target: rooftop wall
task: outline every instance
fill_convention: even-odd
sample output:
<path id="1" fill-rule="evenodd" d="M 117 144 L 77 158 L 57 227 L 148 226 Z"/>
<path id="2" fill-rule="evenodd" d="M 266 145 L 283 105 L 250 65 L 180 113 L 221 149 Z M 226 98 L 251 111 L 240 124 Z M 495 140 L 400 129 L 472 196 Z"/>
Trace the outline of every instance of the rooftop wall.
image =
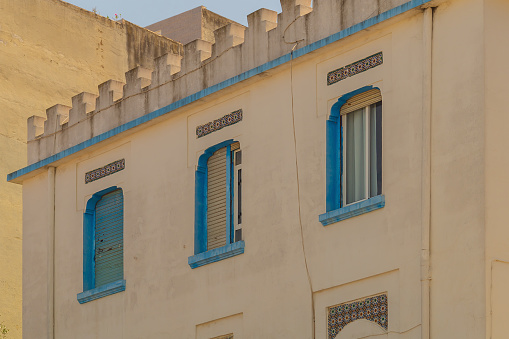
<path id="1" fill-rule="evenodd" d="M 160 31 L 162 35 L 182 43 L 186 44 L 194 40 L 199 39 L 205 40 L 214 43 L 214 32 L 215 30 L 233 22 L 233 21 L 208 10 L 203 6 L 198 7 L 177 15 L 158 22 L 148 26 L 146 28 L 153 31 Z"/>
<path id="2" fill-rule="evenodd" d="M 282 14 L 266 9 L 261 9 L 248 15 L 248 28 L 236 23 L 231 23 L 214 31 L 215 43 L 198 39 L 184 45 L 184 57 L 170 52 L 154 60 L 154 68 L 137 67 L 126 73 L 126 83 L 110 80 L 99 85 L 99 96 L 84 92 L 72 98 L 72 106 L 56 105 L 46 111 L 47 118 L 31 117 L 28 121 L 28 163 L 32 164 L 157 109 L 289 53 L 295 45 L 299 48 L 312 43 L 406 2 L 405 0 L 393 0 L 380 3 L 375 0 L 340 1 L 336 0 L 314 0 L 314 8 L 311 8 L 311 0 L 281 0 Z"/>

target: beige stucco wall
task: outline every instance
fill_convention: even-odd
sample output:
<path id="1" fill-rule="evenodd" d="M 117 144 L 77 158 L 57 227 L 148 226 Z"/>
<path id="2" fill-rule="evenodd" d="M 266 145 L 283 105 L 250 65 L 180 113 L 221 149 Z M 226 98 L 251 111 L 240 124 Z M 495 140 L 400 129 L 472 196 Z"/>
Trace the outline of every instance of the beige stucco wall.
<path id="1" fill-rule="evenodd" d="M 54 0 L 0 0 L 0 110 L 0 235 L 0 320 L 10 329 L 9 338 L 21 338 L 21 277 L 22 207 L 20 186 L 8 184 L 5 180 L 7 174 L 26 165 L 26 118 L 35 114 L 44 116 L 44 109 L 57 103 L 70 104 L 70 98 L 83 91 L 96 92 L 98 84 L 109 79 L 124 80 L 124 72 L 139 64 L 150 67 L 154 58 L 169 51 L 180 52 L 180 45 L 127 22 L 115 22 L 63 2 Z"/>
<path id="2" fill-rule="evenodd" d="M 422 69 L 419 65 L 422 52 L 422 14 L 417 14 L 370 32 L 363 32 L 325 48 L 311 57 L 293 62 L 293 84 L 300 197 L 298 201 L 292 125 L 290 67 L 286 64 L 249 83 L 208 97 L 171 113 L 159 123 L 89 151 L 56 167 L 55 304 L 55 337 L 80 337 L 156 338 L 176 336 L 182 338 L 208 338 L 234 331 L 236 338 L 308 338 L 312 330 L 311 293 L 304 265 L 303 241 L 315 298 L 317 338 L 325 338 L 326 307 L 383 292 L 388 292 L 390 314 L 389 331 L 406 333 L 407 338 L 419 337 L 420 310 L 421 142 Z M 325 124 L 331 105 L 343 94 L 369 84 L 381 88 L 384 103 L 383 162 L 386 208 L 324 227 L 318 221 L 318 215 L 325 212 Z M 243 229 L 246 249 L 244 254 L 195 269 L 189 267 L 186 259 L 194 253 L 194 174 L 198 158 L 206 148 L 229 138 L 239 139 L 243 153 Z M 75 299 L 82 290 L 82 221 L 85 204 L 93 193 L 111 186 L 122 186 L 125 196 L 124 247 L 126 291 L 81 305 Z M 384 65 L 330 86 L 326 85 L 326 73 L 380 51 L 384 53 Z M 240 108 L 245 112 L 243 121 L 199 139 L 195 137 L 195 127 Z M 84 173 L 121 158 L 126 158 L 127 169 L 89 184 L 83 182 Z M 47 174 L 23 182 L 26 195 L 44 195 L 44 188 L 38 184 Z M 27 288 L 25 302 L 41 307 L 49 302 L 44 294 Z M 344 336 L 373 332 L 372 323 L 354 325 Z M 32 338 L 45 329 L 45 323 L 25 327 L 25 337 Z M 46 265 L 44 256 L 29 255 L 30 265 Z M 44 213 L 45 204 L 32 204 L 28 214 Z M 301 238 L 298 209 L 300 203 L 304 239 Z M 47 232 L 43 226 L 32 232 Z M 33 311 L 26 309 L 26 318 Z"/>
<path id="3" fill-rule="evenodd" d="M 487 321 L 486 336 L 494 339 L 505 338 L 509 332 L 507 319 L 509 298 L 507 287 L 509 283 L 509 233 L 507 225 L 508 216 L 508 210 L 505 205 L 507 188 L 509 184 L 507 177 L 507 169 L 509 165 L 509 158 L 506 150 L 509 145 L 508 135 L 504 128 L 509 123 L 507 113 L 506 91 L 509 74 L 509 68 L 504 64 L 509 48 L 506 43 L 499 43 L 509 35 L 509 2 L 496 0 L 485 1 L 484 20 L 485 60 L 485 86 L 484 90 L 485 98 L 485 171 L 484 178 L 486 185 L 485 213 L 486 227 L 486 249 L 485 260 Z"/>
<path id="4" fill-rule="evenodd" d="M 429 312 L 431 338 L 504 338 L 507 332 L 507 284 L 509 278 L 504 199 L 506 133 L 503 90 L 509 69 L 500 70 L 508 47 L 500 47 L 500 39 L 509 28 L 507 22 L 508 5 L 502 0 L 453 0 L 434 4 L 431 74 L 426 74 L 425 22 L 422 10 L 406 13 L 257 76 L 178 109 L 158 119 L 57 162 L 55 190 L 55 338 L 152 338 L 171 337 L 204 339 L 233 332 L 236 338 L 310 338 L 314 326 L 316 338 L 326 338 L 326 307 L 385 292 L 389 300 L 389 324 L 388 333 L 362 320 L 347 326 L 338 339 L 370 336 L 425 339 L 425 312 Z M 330 109 L 340 96 L 368 84 L 380 88 L 383 100 L 383 191 L 386 207 L 324 227 L 318 221 L 318 215 L 325 212 L 325 125 Z M 186 262 L 194 252 L 194 194 L 196 161 L 206 148 L 230 138 L 240 141 L 243 152 L 243 235 L 246 245 L 245 254 L 193 269 Z M 127 282 L 126 291 L 81 305 L 75 300 L 82 287 L 83 210 L 92 193 L 113 186 L 123 187 L 125 200 L 124 229 L 124 275 Z M 48 194 L 48 175 L 44 172 L 24 180 L 25 227 L 31 230 L 24 239 L 35 251 L 25 250 L 25 265 L 36 267 L 42 279 L 25 282 L 25 302 L 25 338 L 38 338 L 38 334 L 47 331 L 48 319 L 34 313 L 47 308 L 51 280 L 44 275 L 49 264 L 47 203 L 40 199 Z M 166 105 L 168 97 L 183 98 L 182 90 L 163 85 L 159 95 L 149 94 L 122 102 L 102 114 L 140 116 L 148 109 Z M 326 73 L 381 51 L 384 55 L 384 64 L 327 87 Z M 431 227 L 431 276 L 430 311 L 423 302 L 422 248 L 428 214 Z M 195 127 L 242 108 L 243 121 L 196 140 Z M 127 169 L 89 184 L 84 184 L 84 173 L 125 157 Z M 426 78 L 431 75 L 431 126 L 426 127 Z M 215 63 L 213 76 L 232 73 L 232 62 Z M 187 78 L 190 90 L 200 89 L 199 73 Z M 292 113 L 295 117 L 296 146 L 294 140 Z M 319 36 L 325 32 L 307 32 L 308 36 Z M 425 209 L 428 191 L 431 209 Z M 312 324 L 312 299 L 316 318 Z M 303 259 L 308 264 L 310 283 Z M 430 169 L 426 160 L 429 149 Z M 33 273 L 25 268 L 26 277 Z"/>
<path id="5" fill-rule="evenodd" d="M 436 338 L 484 338 L 486 326 L 485 289 L 485 191 L 485 155 L 484 72 L 483 19 L 484 2 L 475 0 L 451 1 L 435 10 L 433 37 L 432 127 L 431 162 L 431 258 L 432 266 L 431 295 L 431 337 Z"/>

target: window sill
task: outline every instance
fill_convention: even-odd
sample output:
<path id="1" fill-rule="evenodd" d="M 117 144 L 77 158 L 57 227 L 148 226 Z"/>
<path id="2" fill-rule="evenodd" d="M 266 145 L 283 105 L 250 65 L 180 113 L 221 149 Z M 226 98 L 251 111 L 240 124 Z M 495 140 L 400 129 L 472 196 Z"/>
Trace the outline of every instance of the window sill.
<path id="1" fill-rule="evenodd" d="M 244 253 L 245 244 L 243 240 L 236 242 L 217 248 L 201 253 L 195 255 L 188 258 L 188 264 L 192 269 L 215 262 L 223 260 L 240 254 Z"/>
<path id="2" fill-rule="evenodd" d="M 385 207 L 385 199 L 384 195 L 379 195 L 374 197 L 331 211 L 324 214 L 319 215 L 319 220 L 322 224 L 324 226 L 350 218 L 381 208 Z"/>
<path id="3" fill-rule="evenodd" d="M 93 289 L 82 292 L 77 295 L 77 298 L 80 304 L 86 303 L 106 296 L 124 291 L 126 287 L 126 280 L 119 280 L 114 282 L 103 285 Z"/>

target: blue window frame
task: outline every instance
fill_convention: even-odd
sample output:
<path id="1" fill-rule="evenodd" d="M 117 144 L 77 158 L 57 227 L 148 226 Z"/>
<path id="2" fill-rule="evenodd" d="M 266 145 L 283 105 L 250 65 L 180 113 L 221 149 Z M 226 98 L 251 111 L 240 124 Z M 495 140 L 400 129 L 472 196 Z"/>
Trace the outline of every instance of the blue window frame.
<path id="1" fill-rule="evenodd" d="M 382 192 L 382 104 L 380 100 L 379 90 L 371 86 L 366 86 L 344 95 L 332 106 L 331 111 L 326 127 L 326 213 L 319 216 L 319 220 L 324 226 L 368 212 L 385 206 L 385 198 Z"/>
<path id="2" fill-rule="evenodd" d="M 83 218 L 83 292 L 78 294 L 77 299 L 81 304 L 125 290 L 126 283 L 124 279 L 123 260 L 123 223 L 124 205 L 123 192 L 121 188 L 114 186 L 96 193 L 88 200 Z"/>
<path id="3" fill-rule="evenodd" d="M 195 268 L 244 253 L 244 242 L 241 238 L 241 230 L 240 226 L 242 218 L 240 209 L 241 203 L 240 197 L 241 173 L 240 165 L 241 153 L 239 153 L 239 143 L 231 139 L 206 149 L 199 159 L 195 175 L 195 240 L 194 255 L 188 258 L 188 262 L 191 268 Z M 234 196 L 237 191 L 237 200 Z"/>

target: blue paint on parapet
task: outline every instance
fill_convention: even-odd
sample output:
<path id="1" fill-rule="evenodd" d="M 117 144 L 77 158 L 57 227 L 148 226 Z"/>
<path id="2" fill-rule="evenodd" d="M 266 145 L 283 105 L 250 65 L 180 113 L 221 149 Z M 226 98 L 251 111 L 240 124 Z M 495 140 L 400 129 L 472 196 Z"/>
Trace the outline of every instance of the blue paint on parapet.
<path id="1" fill-rule="evenodd" d="M 111 130 L 51 156 L 38 162 L 7 175 L 7 180 L 11 181 L 21 176 L 43 167 L 105 140 L 130 129 L 196 101 L 216 92 L 220 91 L 237 83 L 272 69 L 285 63 L 291 61 L 291 53 L 285 55 L 259 66 L 182 99 L 160 109 L 154 111 L 132 121 L 117 127 Z M 301 48 L 293 52 L 293 59 L 307 54 L 381 22 L 431 1 L 432 0 L 413 0 L 385 12 L 318 41 Z"/>

